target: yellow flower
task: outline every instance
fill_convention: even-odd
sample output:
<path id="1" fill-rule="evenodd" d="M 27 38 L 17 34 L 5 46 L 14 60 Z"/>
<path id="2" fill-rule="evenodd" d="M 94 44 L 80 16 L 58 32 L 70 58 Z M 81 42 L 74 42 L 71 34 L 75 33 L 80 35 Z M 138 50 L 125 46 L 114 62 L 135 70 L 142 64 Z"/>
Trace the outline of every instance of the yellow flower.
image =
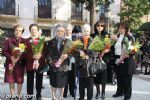
<path id="1" fill-rule="evenodd" d="M 134 49 L 136 53 L 138 50 L 135 46 Z"/>
<path id="2" fill-rule="evenodd" d="M 21 52 L 24 52 L 26 47 L 22 42 L 21 44 L 20 42 L 19 47 L 21 50 Z"/>
<path id="3" fill-rule="evenodd" d="M 111 42 L 111 41 L 108 35 L 106 35 L 104 39 L 104 44 L 110 44 Z"/>
<path id="4" fill-rule="evenodd" d="M 73 46 L 83 45 L 81 41 L 79 40 L 75 40 L 77 41 L 73 41 Z"/>

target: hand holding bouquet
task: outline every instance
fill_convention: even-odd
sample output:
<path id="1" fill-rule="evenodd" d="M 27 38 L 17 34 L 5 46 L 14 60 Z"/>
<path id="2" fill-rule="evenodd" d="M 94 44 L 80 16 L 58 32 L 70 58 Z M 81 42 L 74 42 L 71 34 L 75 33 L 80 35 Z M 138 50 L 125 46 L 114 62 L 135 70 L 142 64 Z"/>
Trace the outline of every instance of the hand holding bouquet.
<path id="1" fill-rule="evenodd" d="M 64 48 L 62 53 L 60 57 L 56 63 L 55 62 L 55 67 L 60 67 L 60 66 L 63 62 L 63 61 L 67 59 L 69 53 L 70 55 L 72 48 L 73 47 L 72 42 L 72 41 L 67 39 L 65 40 L 64 41 Z"/>
<path id="2" fill-rule="evenodd" d="M 44 47 L 45 37 L 43 36 L 41 37 L 35 38 L 31 40 L 32 51 L 34 55 L 33 56 L 34 60 L 33 65 L 33 69 L 36 69 L 37 70 L 39 66 L 39 60 L 42 55 L 42 51 Z"/>

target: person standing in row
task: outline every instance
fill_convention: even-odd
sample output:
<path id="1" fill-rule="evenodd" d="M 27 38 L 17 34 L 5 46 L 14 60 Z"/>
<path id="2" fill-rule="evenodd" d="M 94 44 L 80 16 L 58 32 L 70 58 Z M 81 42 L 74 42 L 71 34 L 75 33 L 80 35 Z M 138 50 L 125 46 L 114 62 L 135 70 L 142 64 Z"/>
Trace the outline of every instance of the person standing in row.
<path id="1" fill-rule="evenodd" d="M 106 51 L 102 51 L 100 55 L 104 55 L 99 58 L 103 59 L 107 66 L 107 69 L 103 71 L 96 74 L 96 77 L 94 77 L 94 81 L 96 88 L 97 91 L 95 99 L 96 98 L 97 100 L 100 96 L 100 84 L 102 84 L 102 88 L 101 91 L 102 89 L 101 97 L 104 98 L 105 98 L 105 90 L 106 84 L 107 82 L 111 82 L 112 80 L 112 76 L 111 67 L 109 65 L 109 61 L 110 63 L 109 59 L 111 56 L 109 55 L 111 55 L 109 51 L 110 50 L 104 50 Z M 109 34 L 105 31 L 106 27 L 104 22 L 102 21 L 97 21 L 94 26 L 94 29 L 95 33 L 91 35 L 94 39 L 95 36 L 99 36 L 100 39 L 106 38 L 104 37 L 107 35 Z"/>
<path id="2" fill-rule="evenodd" d="M 70 58 L 70 62 L 68 72 L 68 83 L 65 87 L 64 91 L 64 95 L 62 96 L 67 97 L 68 88 L 69 86 L 69 91 L 71 96 L 74 97 L 75 93 L 74 94 L 75 88 L 75 77 L 76 79 L 75 75 L 76 77 L 75 70 L 75 59 L 73 56 Z M 73 26 L 71 24 L 67 24 L 66 27 L 65 38 L 71 40 L 72 42 L 72 30 Z"/>
<path id="3" fill-rule="evenodd" d="M 45 50 L 44 48 L 41 53 L 35 54 L 34 54 L 32 46 L 32 41 L 33 43 L 34 39 L 38 39 L 40 35 L 39 34 L 39 28 L 37 24 L 32 24 L 29 26 L 29 30 L 31 34 L 31 37 L 30 37 L 26 39 L 27 46 L 26 57 L 25 55 L 26 59 L 26 64 L 27 80 L 27 94 L 31 96 L 32 97 L 34 89 L 34 74 L 36 74 L 36 96 L 37 100 L 41 100 L 41 94 L 42 86 L 43 74 L 41 73 L 39 73 L 39 71 L 42 67 L 46 66 L 45 59 L 45 53 L 44 49 Z M 38 60 L 39 64 L 39 66 L 38 64 L 35 68 L 34 63 L 35 59 Z M 30 100 L 31 100 L 31 98 L 27 98 Z M 45 46 L 44 47 L 45 49 Z"/>
<path id="4" fill-rule="evenodd" d="M 119 34 L 117 35 L 111 35 L 111 38 L 115 41 L 116 41 L 115 45 L 114 46 L 114 50 L 116 61 L 116 67 L 115 65 L 117 80 L 117 90 L 115 94 L 112 96 L 115 97 L 124 96 L 124 100 L 129 100 L 131 98 L 132 92 L 132 77 L 135 72 L 135 62 L 133 56 L 134 54 L 123 53 L 123 48 L 128 48 L 125 45 L 125 41 L 128 40 L 132 42 L 133 43 L 135 39 L 133 38 L 134 37 L 128 34 L 128 29 L 129 29 L 126 23 L 120 23 L 118 27 L 118 30 Z M 123 60 L 123 64 L 122 62 Z"/>
<path id="5" fill-rule="evenodd" d="M 65 39 L 65 31 L 66 33 L 65 27 L 64 25 L 58 24 L 55 31 L 56 33 L 55 37 L 47 42 L 46 58 L 47 64 L 48 64 L 50 69 L 49 70 L 50 81 L 52 97 L 53 100 L 56 100 L 56 92 L 58 88 L 60 92 L 59 96 L 59 100 L 63 100 L 64 89 L 67 84 L 68 75 L 67 71 L 68 72 L 69 61 L 68 54 L 64 53 L 63 52 L 63 51 L 65 47 L 65 43 L 70 42 L 72 41 L 68 39 Z"/>
<path id="6" fill-rule="evenodd" d="M 23 62 L 23 54 L 20 55 L 20 52 L 19 54 L 15 54 L 15 49 L 19 47 L 19 44 L 24 44 L 25 46 L 25 39 L 24 39 L 21 37 L 24 31 L 24 29 L 22 25 L 16 25 L 14 29 L 15 30 L 14 35 L 14 37 L 11 37 L 7 39 L 4 45 L 4 47 L 2 53 L 6 58 L 6 62 L 5 67 L 6 68 L 5 73 L 5 77 L 4 82 L 9 83 L 11 100 L 14 100 L 15 99 L 14 94 L 15 96 L 15 84 L 13 83 L 17 83 L 17 94 L 19 98 L 21 95 L 22 86 L 24 79 L 24 67 L 25 69 Z"/>
<path id="7" fill-rule="evenodd" d="M 87 90 L 87 100 L 92 100 L 93 96 L 93 85 L 94 79 L 93 74 L 92 76 L 89 72 L 89 66 L 91 62 L 92 64 L 93 60 L 93 52 L 90 50 L 88 50 L 88 47 L 91 42 L 92 42 L 92 38 L 90 36 L 90 25 L 86 24 L 84 26 L 83 24 L 82 31 L 82 36 L 81 41 L 83 44 L 83 49 L 79 50 L 80 55 L 79 66 L 76 67 L 78 67 L 79 75 L 79 93 L 80 97 L 79 100 L 84 100 L 85 94 L 85 87 Z"/>

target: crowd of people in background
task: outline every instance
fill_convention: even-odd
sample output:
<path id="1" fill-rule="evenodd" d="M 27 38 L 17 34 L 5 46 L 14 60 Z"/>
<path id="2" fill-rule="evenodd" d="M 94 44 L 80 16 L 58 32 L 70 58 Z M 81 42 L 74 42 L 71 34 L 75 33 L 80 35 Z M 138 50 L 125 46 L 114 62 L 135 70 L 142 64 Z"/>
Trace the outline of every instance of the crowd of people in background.
<path id="1" fill-rule="evenodd" d="M 36 99 L 41 100 L 42 96 L 41 94 L 42 90 L 43 82 L 43 72 L 40 71 L 48 65 L 47 75 L 49 76 L 49 81 L 51 86 L 51 90 L 52 100 L 57 100 L 56 94 L 59 89 L 59 95 L 58 99 L 62 100 L 68 96 L 68 91 L 73 98 L 77 97 L 76 96 L 77 85 L 79 85 L 79 100 L 85 100 L 85 89 L 87 89 L 87 100 L 98 99 L 101 97 L 103 100 L 105 97 L 105 93 L 107 93 L 105 90 L 107 83 L 113 83 L 113 74 L 117 75 L 116 76 L 117 82 L 117 88 L 116 92 L 112 97 L 114 98 L 124 96 L 124 100 L 130 100 L 132 95 L 132 79 L 133 75 L 136 71 L 135 54 L 127 54 L 122 57 L 122 51 L 125 37 L 126 38 L 135 43 L 135 38 L 129 32 L 129 26 L 125 23 L 119 23 L 117 33 L 111 34 L 107 33 L 106 28 L 105 22 L 101 21 L 97 21 L 94 26 L 94 33 L 91 33 L 91 27 L 88 23 L 82 26 L 77 25 L 73 27 L 70 23 L 64 24 L 59 24 L 56 26 L 54 31 L 55 33 L 54 37 L 49 40 L 44 42 L 41 48 L 41 52 L 36 54 L 33 50 L 33 46 L 32 42 L 36 43 L 35 38 L 38 42 L 38 38 L 42 37 L 42 33 L 39 28 L 38 24 L 31 24 L 29 27 L 30 37 L 25 39 L 22 36 L 24 29 L 22 25 L 16 25 L 14 29 L 14 37 L 11 37 L 6 40 L 2 51 L 2 55 L 6 57 L 5 69 L 5 75 L 4 82 L 9 83 L 10 93 L 11 97 L 10 100 L 16 100 L 15 94 L 15 82 L 17 85 L 17 90 L 18 100 L 22 100 L 21 95 L 22 85 L 24 82 L 24 75 L 26 72 L 27 78 L 27 95 L 34 95 L 34 83 L 36 90 Z M 140 42 L 142 45 L 141 49 L 142 53 L 139 54 L 138 64 L 141 63 L 141 71 L 143 71 L 143 66 L 145 66 L 145 74 L 150 74 L 150 38 L 141 38 Z M 106 35 L 114 41 L 114 45 L 111 46 L 111 48 L 98 53 L 87 49 L 87 48 L 95 37 L 97 36 L 102 40 Z M 106 64 L 107 69 L 102 71 L 94 75 L 89 74 L 89 64 L 94 61 L 95 57 L 99 59 L 103 59 Z M 71 54 L 65 53 L 64 49 L 67 43 L 71 43 L 76 40 L 81 40 L 83 45 L 83 49 L 77 49 Z M 25 45 L 25 52 L 23 52 L 18 56 L 13 56 L 15 55 L 12 51 L 15 47 L 19 47 L 20 43 Z M 93 86 L 96 85 L 96 95 L 95 93 L 93 98 Z M 116 61 L 122 62 L 124 63 L 115 63 Z M 85 40 L 88 41 L 86 45 L 84 42 Z M 31 97 L 27 100 L 32 100 L 33 98 Z M 80 57 L 84 55 L 84 59 Z M 33 76 L 36 75 L 36 77 Z"/>

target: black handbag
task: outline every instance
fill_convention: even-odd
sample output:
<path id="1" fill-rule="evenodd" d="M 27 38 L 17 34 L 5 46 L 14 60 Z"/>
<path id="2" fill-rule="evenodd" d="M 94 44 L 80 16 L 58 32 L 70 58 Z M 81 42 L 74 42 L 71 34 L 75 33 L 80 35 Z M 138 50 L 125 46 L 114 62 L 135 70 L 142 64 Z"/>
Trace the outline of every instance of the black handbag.
<path id="1" fill-rule="evenodd" d="M 89 73 L 92 75 L 94 75 L 102 71 L 104 71 L 108 68 L 107 67 L 104 61 L 102 60 L 97 60 L 95 61 L 89 65 Z"/>

